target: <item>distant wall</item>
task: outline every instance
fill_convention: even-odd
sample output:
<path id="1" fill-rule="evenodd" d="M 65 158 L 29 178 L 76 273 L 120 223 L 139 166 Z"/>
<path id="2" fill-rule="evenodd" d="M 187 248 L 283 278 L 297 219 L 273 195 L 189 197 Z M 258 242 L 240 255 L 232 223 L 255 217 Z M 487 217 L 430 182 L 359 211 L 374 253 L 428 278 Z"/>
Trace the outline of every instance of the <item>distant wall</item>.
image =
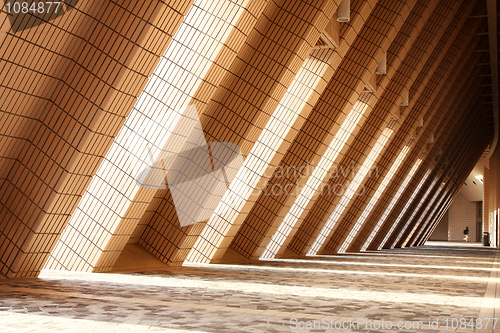
<path id="1" fill-rule="evenodd" d="M 464 237 L 463 231 L 468 225 L 469 229 L 469 241 L 475 241 L 476 233 L 476 222 L 477 206 L 476 202 L 472 202 L 467 200 L 461 193 L 458 193 L 450 207 L 448 211 L 449 227 L 449 241 L 462 241 Z"/>
<path id="2" fill-rule="evenodd" d="M 440 241 L 448 241 L 448 237 L 449 217 L 449 212 L 447 211 L 443 216 L 437 227 L 435 229 L 429 240 Z"/>

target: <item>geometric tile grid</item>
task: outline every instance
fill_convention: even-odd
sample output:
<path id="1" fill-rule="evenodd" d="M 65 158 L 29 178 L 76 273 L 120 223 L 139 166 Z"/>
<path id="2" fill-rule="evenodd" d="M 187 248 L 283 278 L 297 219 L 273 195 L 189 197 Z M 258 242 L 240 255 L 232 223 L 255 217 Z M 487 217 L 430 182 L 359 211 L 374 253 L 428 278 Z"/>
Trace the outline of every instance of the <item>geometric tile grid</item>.
<path id="1" fill-rule="evenodd" d="M 384 21 L 383 28 L 391 31 L 390 38 L 386 38 L 373 32 L 369 27 L 379 20 L 377 8 L 383 5 L 379 1 L 363 27 L 355 38 L 350 50 L 342 60 L 339 67 L 332 80 L 315 107 L 319 111 L 316 117 L 321 120 L 324 116 L 325 122 L 335 119 L 335 126 L 340 126 L 349 113 L 346 109 L 346 101 L 359 98 L 359 89 L 364 87 L 375 71 L 380 60 L 392 41 L 394 35 L 405 21 L 400 17 L 406 17 L 410 12 L 412 3 L 392 16 L 390 21 Z M 284 157 L 285 166 L 297 167 L 303 163 L 292 159 L 300 151 L 306 149 L 307 155 L 303 154 L 303 159 L 308 161 L 309 165 L 316 166 L 319 161 L 319 151 L 322 155 L 332 139 L 330 135 L 322 138 L 323 133 L 329 128 L 312 118 L 309 125 L 298 135 L 293 146 L 294 150 L 290 150 L 290 158 Z M 328 207 L 334 208 L 329 205 L 329 200 L 337 197 L 333 192 L 323 191 L 312 203 L 312 208 L 310 209 L 294 237 L 303 237 L 306 241 L 310 238 L 314 239 L 312 234 L 300 231 L 306 225 L 310 225 L 309 220 L 314 219 L 312 230 L 320 230 L 316 225 L 320 223 L 321 217 L 316 214 L 328 215 Z M 339 161 L 343 158 L 352 149 L 358 147 L 350 147 L 355 141 L 355 136 L 361 133 L 357 128 L 352 137 L 347 143 L 339 156 Z M 275 218 L 276 227 L 284 211 L 288 209 L 294 198 L 276 198 L 283 207 L 283 212 Z M 334 177 L 335 171 L 325 180 L 331 189 L 338 185 L 346 186 L 343 182 L 344 176 L 339 183 Z M 375 59 L 362 51 L 369 45 L 380 53 L 380 58 Z M 349 68 L 359 73 L 359 78 L 349 78 L 343 68 Z M 265 216 L 265 210 L 255 205 L 255 215 Z M 263 206 L 272 207 L 276 205 L 269 198 L 265 198 L 267 202 L 261 201 Z M 365 40 L 377 40 L 378 37 L 384 41 L 377 45 L 367 44 Z M 270 219 L 261 217 L 260 220 L 265 222 Z M 332 167 L 337 167 L 341 164 L 337 162 Z M 348 109 L 353 108 L 351 102 Z"/>
<path id="2" fill-rule="evenodd" d="M 374 217 L 370 218 L 367 224 L 367 228 L 374 228 L 375 224 L 378 226 L 374 229 L 363 231 L 364 236 L 364 240 L 361 241 L 365 244 L 360 248 L 366 249 L 370 245 L 366 242 L 366 238 L 370 233 L 369 239 L 373 239 L 374 235 L 373 230 L 378 229 L 382 226 L 382 220 L 375 216 L 380 216 L 385 209 L 385 211 L 382 216 L 386 216 L 392 209 L 400 195 L 396 194 L 396 186 L 392 186 L 388 188 L 389 193 L 381 198 L 381 203 L 385 208 L 380 207 L 379 209 L 376 208 L 374 212 Z M 405 175 L 409 175 L 408 172 L 403 170 L 409 170 L 410 165 L 406 166 L 403 163 L 403 168 L 398 172 L 403 176 L 398 176 L 399 182 L 401 184 L 407 184 L 411 177 Z M 443 52 L 441 56 L 434 50 L 433 54 L 429 58 L 429 63 L 423 68 L 432 68 L 432 64 L 438 65 L 438 59 L 443 58 L 444 54 Z M 433 83 L 423 76 L 424 70 L 419 75 L 418 79 L 416 80 L 415 93 L 418 93 L 422 88 L 418 87 L 425 82 Z M 432 115 L 426 116 L 425 114 L 424 118 L 424 124 L 429 124 L 431 127 L 436 122 L 433 120 Z M 417 143 L 418 149 L 416 149 L 411 153 L 409 158 L 409 163 L 415 163 L 410 161 L 415 161 L 414 157 L 410 157 L 414 154 L 422 147 L 422 144 Z M 437 109 L 434 104 L 429 104 L 428 108 L 429 107 L 432 112 L 431 114 L 436 114 Z M 401 193 L 401 191 L 405 189 L 407 185 L 405 185 L 400 187 L 397 193 Z M 387 235 L 387 230 L 384 226 L 382 234 Z M 418 99 L 416 105 L 412 108 L 418 110 Z M 445 87 L 448 85 L 441 85 L 441 87 Z M 414 116 L 414 121 L 418 117 Z M 423 97 L 427 96 L 424 93 Z M 418 131 L 413 134 L 418 134 Z M 422 140 L 426 139 L 424 136 Z M 449 38 L 447 36 L 445 40 Z M 420 134 L 422 134 L 421 131 L 420 129 Z M 440 48 L 436 50 L 440 50 Z M 440 96 L 439 94 L 436 96 Z M 391 202 L 389 205 L 389 201 Z"/>
<path id="3" fill-rule="evenodd" d="M 168 4 L 154 1 L 144 2 L 124 1 L 119 5 L 110 1 L 63 2 L 64 14 L 44 23 L 50 17 L 39 17 L 30 13 L 17 15 L 14 20 L 15 29 L 11 27 L 4 1 L 0 13 L 1 70 L 0 81 L 1 155 L 0 164 L 0 211 L 2 223 L 0 229 L 0 271 L 9 276 L 36 276 L 45 263 L 101 162 L 162 54 L 171 40 L 191 2 Z"/>
<path id="4" fill-rule="evenodd" d="M 448 66 L 449 66 L 449 62 L 448 58 L 443 58 L 446 62 L 443 63 Z M 437 124 L 435 120 L 431 122 L 431 127 L 435 124 Z M 452 104 L 447 103 L 445 107 L 449 109 L 449 105 L 454 105 Z M 438 115 L 447 114 L 445 113 L 437 112 Z M 384 235 L 386 235 L 386 240 L 389 236 L 384 231 Z M 450 87 L 452 86 L 440 85 L 442 87 Z M 442 92 L 440 96 L 445 96 L 447 95 L 443 93 Z M 461 46 L 462 44 L 463 46 L 463 41 L 459 40 Z M 419 175 L 418 178 L 421 179 L 423 175 Z M 438 94 L 439 97 L 438 91 L 435 91 L 434 94 Z M 433 79 L 429 82 L 431 83 L 436 79 Z M 428 95 L 427 94 L 426 92 L 423 96 L 424 96 Z M 394 230 L 395 226 L 393 223 L 393 228 Z M 413 191 L 412 192 L 408 192 L 409 194 L 413 193 Z M 458 73 L 462 73 L 459 70 Z M 467 80 L 465 80 L 461 82 L 465 82 Z M 456 105 L 460 105 L 458 102 Z M 464 19 L 467 23 L 468 21 Z M 445 78 L 441 79 L 441 80 L 445 79 L 446 80 Z M 455 59 L 459 59 L 461 58 L 457 58 Z M 433 157 L 429 158 L 432 159 Z M 439 140 L 436 141 L 439 142 Z M 426 168 L 427 170 L 427 165 Z"/>
<path id="5" fill-rule="evenodd" d="M 409 132 L 404 131 L 406 124 L 401 125 L 401 130 L 398 134 L 395 139 L 391 140 L 390 147 L 385 154 L 390 154 L 393 156 L 390 160 L 394 163 L 391 167 L 392 173 L 390 170 L 388 174 L 392 174 L 398 170 L 399 166 L 398 162 L 402 164 L 399 155 L 395 161 L 397 151 L 401 151 L 400 156 L 406 149 L 406 141 L 411 140 L 411 136 L 408 137 Z M 377 167 L 379 171 L 379 175 L 378 179 L 370 179 L 365 186 L 367 191 L 364 197 L 357 198 L 358 201 L 365 200 L 366 205 L 367 200 L 371 195 L 370 190 L 375 186 L 371 183 L 379 183 L 381 187 L 384 183 L 384 189 L 389 183 L 389 179 L 383 175 L 387 169 L 383 168 L 385 163 L 390 162 L 383 158 L 380 163 Z M 440 3 L 430 17 L 429 22 L 424 26 L 423 25 L 422 35 L 418 37 L 417 41 L 415 41 L 412 47 L 418 45 L 419 38 L 425 38 L 427 32 L 433 30 L 431 25 L 436 25 L 441 18 L 441 16 L 437 15 L 439 6 L 443 5 Z M 408 122 L 409 127 L 411 131 L 415 131 L 415 118 L 419 118 L 415 114 L 419 109 L 414 107 L 407 113 L 403 113 L 400 118 L 402 118 L 403 122 Z M 379 195 L 376 194 L 379 192 L 380 187 L 371 198 L 368 205 L 372 207 L 369 211 L 365 210 L 361 216 L 365 216 L 362 221 L 364 222 L 377 203 L 378 199 L 383 194 L 381 191 Z M 432 111 L 430 115 L 421 115 L 423 122 L 418 126 L 427 126 L 432 120 Z M 361 221 L 358 220 L 357 224 L 357 228 L 352 229 L 351 233 L 355 232 L 355 230 L 360 228 L 365 229 L 370 228 L 370 223 L 367 224 L 366 227 L 363 226 Z M 362 206 L 357 205 L 352 208 L 353 213 L 349 214 L 354 217 L 354 212 L 361 213 Z M 360 249 L 363 245 L 360 241 L 356 241 L 353 245 L 352 251 L 353 249 L 355 251 Z M 366 237 L 368 237 L 368 231 L 363 229 L 362 234 L 356 237 L 365 237 L 363 241 L 366 241 Z M 416 57 L 421 60 L 421 66 L 423 66 L 426 61 L 426 57 L 421 55 Z M 348 247 L 351 242 L 350 239 L 348 243 L 344 242 L 341 249 L 345 251 Z M 417 90 L 415 94 L 412 96 L 414 100 L 418 99 L 419 91 Z M 432 44 L 436 44 L 435 40 L 439 40 L 440 36 L 436 36 L 433 43 Z M 439 29 L 440 34 L 444 33 L 445 29 Z M 420 48 L 418 52 L 422 52 L 426 49 Z M 401 136 L 406 137 L 404 140 L 398 139 Z M 451 15 L 450 14 L 447 19 L 448 23 L 450 20 Z M 397 199 L 397 195 L 392 198 L 392 200 Z M 376 223 L 380 226 L 381 220 Z M 410 50 L 408 55 L 412 54 L 412 50 Z M 415 70 L 414 73 L 418 74 L 418 70 Z M 428 17 L 432 13 L 428 13 L 426 17 Z M 414 63 L 414 61 L 410 60 L 410 63 Z M 398 146 L 394 147 L 399 141 Z M 423 54 L 430 55 L 429 53 L 425 53 Z M 431 43 L 427 44 L 431 47 Z M 429 110 L 434 111 L 434 108 Z M 422 130 L 417 128 L 420 132 Z M 431 41 L 433 39 L 427 39 Z M 382 180 L 381 184 L 380 180 Z"/>
<path id="6" fill-rule="evenodd" d="M 4 0 L 0 10 L 0 278 L 36 277 L 44 266 L 49 269 L 103 272 L 112 270 L 119 257 L 122 265 L 138 246 L 168 265 L 183 265 L 186 261 L 215 264 L 232 258 L 244 262 L 258 259 L 299 258 L 343 253 L 420 246 L 430 237 L 447 210 L 450 240 L 461 240 L 466 223 L 472 239 L 476 238 L 476 209 L 461 202 L 460 187 L 494 136 L 488 110 L 482 108 L 490 97 L 480 94 L 490 83 L 482 51 L 488 50 L 486 4 L 480 1 L 426 0 L 350 0 L 350 22 L 337 22 L 340 0 L 299 1 L 273 0 L 206 1 L 192 0 L 169 3 L 153 0 L 144 2 L 80 1 L 66 0 L 49 10 L 46 3 L 40 3 L 35 11 Z M 483 232 L 488 230 L 492 247 L 500 244 L 500 152 L 496 149 L 484 174 Z M 145 172 L 153 164 L 161 186 L 143 184 Z M 217 177 L 217 186 L 204 183 L 210 177 Z"/>
<path id="7" fill-rule="evenodd" d="M 266 195 L 261 195 L 250 211 L 230 246 L 244 256 L 258 258 L 265 249 L 267 244 L 278 228 L 282 218 L 289 211 L 301 189 L 308 185 L 308 182 L 321 181 L 323 176 L 317 179 L 319 170 L 317 164 L 325 162 L 331 157 L 330 153 L 336 151 L 329 148 L 339 145 L 336 149 L 338 157 L 341 151 L 346 149 L 344 143 L 349 139 L 344 134 L 345 126 L 349 125 L 356 114 L 352 111 L 360 99 L 364 100 L 370 96 L 363 93 L 364 97 L 359 97 L 357 102 L 347 104 L 348 109 L 338 113 L 339 106 L 331 107 L 332 103 L 327 97 L 331 90 L 330 85 L 345 84 L 338 79 L 342 76 L 342 72 L 337 71 L 324 91 L 317 105 L 296 136 L 287 153 L 283 156 L 281 161 L 268 183 L 268 188 L 280 188 L 287 189 L 286 193 Z M 365 15 L 369 15 L 372 9 L 368 2 L 363 2 L 359 8 L 353 7 L 352 12 L 353 20 L 342 28 L 340 43 L 336 56 L 344 60 L 347 54 L 345 49 L 354 43 L 357 33 L 355 27 L 366 20 Z M 336 125 L 340 126 L 335 135 L 329 136 L 327 140 L 332 140 L 330 144 L 326 142 L 319 146 L 309 147 L 316 142 L 310 140 L 311 136 L 319 141 L 319 133 L 324 134 L 329 126 Z M 321 155 L 312 155 L 312 151 L 308 152 L 307 156 L 299 156 L 295 150 L 305 148 L 322 150 Z M 322 128 L 315 129 L 316 124 L 321 116 L 326 121 Z M 273 206 L 274 214 L 267 214 L 267 210 L 262 207 Z M 295 170 L 300 172 L 287 172 L 283 175 L 283 171 Z M 366 82 L 356 88 L 365 88 Z M 333 123 L 330 121 L 336 117 L 340 118 Z M 341 144 L 336 141 L 342 137 Z M 324 171 L 328 171 L 332 167 L 327 167 Z M 347 34 L 352 39 L 345 39 Z M 318 192 L 311 192 L 315 197 Z M 301 209 L 306 204 L 301 204 Z M 357 131 L 355 126 L 352 130 Z"/>

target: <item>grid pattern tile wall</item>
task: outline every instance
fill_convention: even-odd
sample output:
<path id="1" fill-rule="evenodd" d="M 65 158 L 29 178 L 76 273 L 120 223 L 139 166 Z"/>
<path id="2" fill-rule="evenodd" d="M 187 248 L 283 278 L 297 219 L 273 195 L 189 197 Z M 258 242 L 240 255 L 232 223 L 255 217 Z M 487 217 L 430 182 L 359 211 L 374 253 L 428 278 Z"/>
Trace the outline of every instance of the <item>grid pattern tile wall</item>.
<path id="1" fill-rule="evenodd" d="M 282 45 L 285 41 L 271 31 L 267 31 L 264 35 L 269 34 L 269 46 L 275 46 L 284 53 L 276 59 L 266 57 L 269 62 L 280 68 L 290 61 L 285 55 L 297 60 L 285 69 L 290 75 L 281 76 L 279 71 L 274 71 L 275 77 L 264 78 L 264 82 L 256 82 L 256 95 L 245 101 L 240 105 L 246 109 L 236 116 L 243 119 L 234 121 L 238 126 L 238 132 L 227 129 L 228 123 L 233 123 L 232 119 L 212 119 L 205 129 L 213 132 L 217 139 L 238 142 L 241 146 L 244 156 L 248 155 L 261 132 L 290 85 L 294 76 L 298 73 L 303 63 L 318 40 L 333 14 L 336 7 L 333 2 L 313 4 L 303 1 L 303 7 L 292 5 L 286 1 L 287 6 L 275 8 L 271 14 L 290 18 L 285 20 L 286 29 L 283 33 L 293 39 L 301 38 L 301 42 L 295 43 L 293 48 Z M 229 210 L 229 214 L 234 215 L 227 219 L 221 218 L 217 213 L 208 220 L 207 224 L 198 238 L 187 260 L 198 262 L 218 261 L 229 245 L 235 233 L 239 229 L 241 222 L 235 222 L 235 217 L 238 213 L 238 209 L 234 211 Z M 270 89 L 276 95 L 270 96 L 262 91 L 262 87 L 272 83 L 275 82 L 277 90 Z M 310 32 L 306 34 L 298 37 L 297 32 L 304 29 Z M 294 22 L 300 19 L 303 27 L 299 28 Z M 267 100 L 267 105 L 263 105 L 264 95 Z M 255 73 L 256 78 L 260 77 L 263 73 Z M 221 105 L 221 109 L 225 109 L 229 106 Z M 226 210 L 221 204 L 218 209 Z M 283 63 L 277 63 L 281 58 Z M 252 57 L 251 62 L 257 61 Z M 218 113 L 222 110 L 215 109 Z M 284 29 L 280 26 L 279 31 Z"/>
<path id="2" fill-rule="evenodd" d="M 283 167 L 295 167 L 305 165 L 304 161 L 299 161 L 295 156 L 303 155 L 308 164 L 315 168 L 320 159 L 316 151 L 325 151 L 334 136 L 319 136 L 326 130 L 333 119 L 340 124 L 348 113 L 346 101 L 358 98 L 363 79 L 365 83 L 372 77 L 377 65 L 377 58 L 382 58 L 383 50 L 387 48 L 392 39 L 387 39 L 382 47 L 372 45 L 379 51 L 373 58 L 360 51 L 364 47 L 356 44 L 364 40 L 361 36 L 371 35 L 371 29 L 365 29 L 361 29 L 355 38 L 350 50 L 342 60 L 340 66 L 315 107 L 319 112 L 315 114 L 316 118 L 310 120 L 311 124 L 303 127 L 296 139 L 297 144 L 292 146 L 289 152 L 290 156 L 285 155 Z M 250 212 L 250 216 L 264 213 L 263 207 L 278 205 L 279 209 L 287 210 L 293 203 L 296 196 L 289 196 L 272 201 L 261 199 L 261 206 L 254 206 L 255 210 Z M 359 73 L 359 78 L 347 77 L 342 68 L 349 68 Z M 268 218 L 261 217 L 260 220 L 266 220 L 268 224 L 275 228 L 279 226 L 280 219 L 273 217 L 270 223 Z M 397 32 L 401 25 L 397 24 L 395 26 L 387 25 L 387 29 Z M 307 156 L 304 156 L 303 147 L 307 147 Z M 276 182 L 281 184 L 278 179 L 272 179 L 272 185 Z M 370 16 L 365 24 L 370 24 Z M 402 15 L 409 14 L 404 10 Z M 344 89 L 337 89 L 344 86 Z M 370 64 L 368 66 L 362 63 Z M 287 212 L 283 211 L 283 215 Z"/>
<path id="3" fill-rule="evenodd" d="M 429 4 L 427 12 L 416 6 L 410 17 L 414 14 L 415 20 L 420 14 L 421 24 L 415 24 L 422 29 L 414 29 L 418 35 L 411 47 L 398 71 L 405 74 L 395 78 L 397 83 L 402 81 L 401 77 L 406 78 L 409 83 L 413 82 L 412 87 L 412 100 L 419 100 L 421 89 L 417 88 L 424 82 L 420 81 L 422 74 L 432 69 L 432 66 L 424 66 L 425 62 L 432 63 L 431 54 L 425 50 L 433 48 L 442 37 L 446 30 L 442 28 L 451 23 L 453 15 L 449 13 L 459 13 L 459 4 L 455 4 L 453 8 L 449 7 L 445 2 Z M 432 121 L 433 114 L 435 109 L 430 107 L 429 115 L 420 110 L 417 103 L 409 112 L 401 112 L 400 118 L 403 118 L 403 124 L 397 135 L 400 139 L 393 140 L 394 143 L 401 142 L 400 140 L 407 140 L 406 136 L 410 134 L 407 129 L 414 129 L 409 132 L 416 130 L 421 131 L 420 127 L 424 126 Z M 372 219 L 363 227 L 363 231 L 357 237 L 359 241 L 354 242 L 352 250 L 356 251 L 360 249 L 375 225 L 376 221 Z M 391 146 L 388 150 L 390 154 L 391 150 L 399 151 L 401 148 L 391 142 Z M 349 218 L 355 218 L 355 212 L 360 208 L 351 208 L 352 212 L 349 213 Z M 401 30 L 408 34 L 407 30 L 404 26 Z M 364 198 L 358 198 L 359 206 Z M 399 45 L 394 42 L 389 51 L 391 51 L 392 46 Z M 371 180 L 370 183 L 377 183 L 376 180 Z M 413 126 L 413 121 L 419 124 Z M 424 40 L 430 43 L 423 44 Z M 401 111 L 407 111 L 403 107 Z M 421 62 L 416 62 L 417 58 Z M 369 190 L 371 186 L 367 184 Z M 377 231 L 380 226 L 378 223 Z M 428 10 L 434 10 L 432 13 Z M 420 120 L 414 120 L 420 117 Z M 442 20 L 445 15 L 446 19 Z M 328 246 L 333 250 L 331 245 Z M 434 31 L 438 31 L 437 35 Z"/>
<path id="4" fill-rule="evenodd" d="M 267 245 L 279 226 L 282 218 L 293 204 L 304 185 L 309 181 L 309 177 L 315 168 L 321 156 L 328 148 L 328 140 L 332 140 L 332 136 L 327 136 L 325 143 L 314 148 L 322 152 L 318 155 L 309 155 L 308 159 L 298 158 L 299 149 L 306 147 L 310 149 L 312 144 L 318 144 L 314 136 L 314 127 L 319 118 L 327 121 L 327 125 L 331 126 L 331 117 L 339 117 L 338 123 L 342 122 L 348 111 L 344 109 L 342 113 L 335 113 L 335 109 L 329 110 L 316 106 L 312 115 L 303 126 L 290 147 L 290 149 L 282 159 L 272 178 L 268 181 L 267 188 L 286 188 L 287 192 L 262 196 L 257 201 L 244 221 L 231 245 L 232 249 L 247 257 L 258 258 L 264 252 Z M 349 24 L 345 24 L 341 30 L 341 40 L 340 45 L 335 55 L 336 60 L 342 59 L 346 56 L 347 48 L 351 46 L 358 31 L 356 27 L 365 23 L 367 14 L 374 8 L 369 2 L 356 2 L 352 11 L 353 20 Z M 281 170 L 290 170 L 305 171 L 292 173 L 294 177 L 281 177 Z M 318 109 L 321 114 L 328 111 L 333 114 L 324 118 L 317 113 Z M 266 214 L 271 206 L 277 214 Z M 323 127 L 318 132 L 323 133 L 327 127 Z M 329 91 L 327 86 L 323 93 Z M 364 96 L 359 98 L 364 101 Z M 238 243 L 244 243 L 243 247 Z M 342 39 L 347 36 L 351 38 Z M 312 195 L 316 196 L 318 191 Z"/>
<path id="5" fill-rule="evenodd" d="M 141 1 L 64 1 L 51 13 L 16 13 L 11 4 L 21 0 L 3 0 L 0 9 L 0 277 L 35 277 L 42 268 L 103 272 L 111 270 L 120 255 L 120 262 L 127 262 L 126 245 L 149 252 L 168 265 L 181 265 L 186 261 L 205 263 L 351 252 L 422 245 L 429 237 L 463 241 L 463 228 L 469 226 L 469 240 L 476 240 L 475 204 L 465 201 L 458 191 L 468 173 L 493 137 L 493 127 L 489 115 L 487 66 L 475 66 L 486 60 L 488 44 L 485 1 L 421 0 L 351 0 L 349 23 L 339 23 L 335 12 L 342 1 L 231 0 Z M 500 152 L 496 151 L 484 176 L 485 188 L 483 228 L 491 233 L 492 246 L 498 243 L 498 203 Z M 438 222 L 447 216 L 447 234 Z"/>
<path id="6" fill-rule="evenodd" d="M 387 142 L 393 130 L 390 128 L 386 128 L 381 135 L 365 160 L 365 161 L 343 194 L 333 213 L 329 216 L 327 221 L 321 230 L 320 233 L 309 250 L 307 255 L 313 255 L 317 254 L 320 248 L 329 236 L 337 221 L 349 204 L 352 198 L 360 193 L 359 188 L 371 170 L 373 164 Z"/>
<path id="7" fill-rule="evenodd" d="M 178 143 L 189 128 L 176 130 L 176 126 L 183 123 L 187 106 L 221 48 L 242 11 L 244 3 L 222 1 L 210 2 L 200 0 L 193 4 L 135 105 L 92 181 L 54 250 L 46 267 L 73 270 L 94 270 L 103 251 L 107 248 L 115 255 L 100 262 L 101 269 L 110 269 L 138 222 L 137 212 L 130 212 L 129 207 L 138 194 L 143 205 L 147 205 L 154 195 L 154 188 L 142 188 L 141 173 L 156 162 L 166 147 L 181 148 Z M 108 246 L 109 241 L 125 217 L 127 226 L 120 225 L 122 237 L 115 237 L 114 242 Z M 173 155 L 182 152 L 166 151 Z M 217 35 L 213 32 L 217 26 Z"/>
<path id="8" fill-rule="evenodd" d="M 418 159 L 414 164 L 399 187 L 396 193 L 383 213 L 381 217 L 365 242 L 361 248 L 361 251 L 366 251 L 366 250 L 384 222 L 398 200 L 402 193 L 405 189 L 417 170 L 422 160 Z"/>
<path id="9" fill-rule="evenodd" d="M 8 13 L 5 0 L 1 6 L 0 36 L 1 48 L 0 102 L 1 118 L 0 169 L 2 226 L 0 231 L 1 271 L 8 276 L 36 276 L 46 261 L 101 161 L 152 71 L 190 5 L 190 1 L 168 4 L 157 1 L 134 2 L 125 0 L 119 4 L 109 1 L 63 2 L 59 12 L 40 15 L 35 13 Z"/>
<path id="10" fill-rule="evenodd" d="M 449 235 L 450 241 L 464 241 L 464 234 L 463 232 L 466 227 L 469 227 L 469 241 L 474 241 L 476 233 L 476 224 L 475 220 L 476 214 L 476 203 L 468 201 L 463 195 L 459 193 L 455 198 L 448 211 L 449 221 Z"/>
<path id="11" fill-rule="evenodd" d="M 334 169 L 334 164 L 337 159 L 340 152 L 352 134 L 361 119 L 368 108 L 368 101 L 358 100 L 354 105 L 342 124 L 316 167 L 301 190 L 299 194 L 268 244 L 261 258 L 274 258 L 278 251 L 282 246 L 304 211 L 306 207 L 312 199 L 315 194 L 323 191 L 328 184 L 325 180 L 329 179 L 330 171 L 339 172 Z M 332 191 L 332 189 L 327 187 L 326 191 Z"/>
<path id="12" fill-rule="evenodd" d="M 367 206 L 356 223 L 340 248 L 338 253 L 344 253 L 347 249 L 354 238 L 360 229 L 366 219 L 370 214 L 372 210 L 387 186 L 392 179 L 401 164 L 406 156 L 410 148 L 409 146 L 405 146 L 398 156 L 396 160 L 389 170 L 387 174 L 371 198 Z"/>

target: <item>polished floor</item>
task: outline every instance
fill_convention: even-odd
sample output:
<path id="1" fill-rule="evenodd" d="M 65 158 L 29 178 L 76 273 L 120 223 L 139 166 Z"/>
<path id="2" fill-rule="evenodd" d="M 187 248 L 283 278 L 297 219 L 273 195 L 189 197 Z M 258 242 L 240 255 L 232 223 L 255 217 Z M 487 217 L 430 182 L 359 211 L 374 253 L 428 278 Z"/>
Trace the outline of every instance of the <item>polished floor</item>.
<path id="1" fill-rule="evenodd" d="M 0 280 L 0 332 L 118 332 L 127 331 L 212 332 L 426 332 L 454 331 L 461 332 L 500 332 L 500 322 L 493 326 L 500 315 L 500 251 L 476 244 L 430 242 L 423 247 L 371 253 L 322 256 L 242 264 L 210 265 L 195 265 L 136 273 L 96 274 L 76 272 L 44 271 L 37 280 Z"/>

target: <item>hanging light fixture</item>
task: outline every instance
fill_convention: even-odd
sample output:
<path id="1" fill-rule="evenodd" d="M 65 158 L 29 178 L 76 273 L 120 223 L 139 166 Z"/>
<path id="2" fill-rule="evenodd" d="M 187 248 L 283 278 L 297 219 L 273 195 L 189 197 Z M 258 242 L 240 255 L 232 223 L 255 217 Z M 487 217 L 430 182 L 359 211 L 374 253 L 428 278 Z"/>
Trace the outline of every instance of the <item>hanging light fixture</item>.
<path id="1" fill-rule="evenodd" d="M 350 21 L 350 0 L 342 0 L 338 7 L 337 12 L 337 21 L 340 22 L 345 23 Z"/>

